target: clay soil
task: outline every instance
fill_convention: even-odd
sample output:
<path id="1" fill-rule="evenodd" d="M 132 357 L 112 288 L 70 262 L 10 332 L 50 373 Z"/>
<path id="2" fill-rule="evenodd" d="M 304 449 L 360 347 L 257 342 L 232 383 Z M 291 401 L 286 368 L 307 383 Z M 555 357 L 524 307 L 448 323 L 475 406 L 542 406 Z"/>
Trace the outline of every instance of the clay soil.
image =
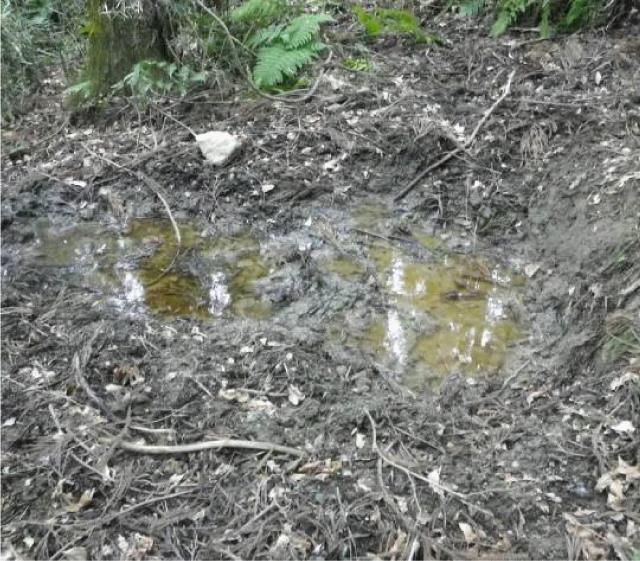
<path id="1" fill-rule="evenodd" d="M 544 40 L 525 30 L 489 39 L 490 23 L 444 17 L 431 29 L 445 44 L 419 46 L 411 38 L 390 36 L 368 41 L 346 14 L 331 28 L 333 57 L 315 70 L 323 76 L 309 99 L 272 101 L 218 84 L 189 98 L 157 101 L 137 108 L 128 99 L 97 110 L 66 111 L 56 76 L 46 82 L 31 114 L 3 132 L 2 209 L 2 558 L 67 559 L 558 559 L 636 558 L 640 549 L 640 44 L 640 23 L 631 19 L 618 28 Z M 452 370 L 440 390 L 408 390 L 364 349 L 342 348 L 321 327 L 224 315 L 212 321 L 129 312 L 104 305 L 103 295 L 67 267 L 43 266 L 34 252 L 42 222 L 61 228 L 90 221 L 124 229 L 132 218 L 151 218 L 201 221 L 218 233 L 250 232 L 262 242 L 302 229 L 318 211 L 355 209 L 374 200 L 396 217 L 376 234 L 399 236 L 425 225 L 453 251 L 479 253 L 517 266 L 526 283 L 518 315 L 528 328 L 500 371 L 465 378 Z M 324 285 L 313 258 L 296 242 L 278 258 L 292 272 L 290 290 L 273 301 L 283 310 Z M 243 149 L 223 167 L 209 165 L 180 121 L 197 132 L 224 130 L 243 137 Z M 315 249 L 338 245 L 347 231 L 327 218 L 311 239 Z M 368 71 L 350 71 L 340 63 L 347 57 L 369 61 Z M 384 306 L 375 283 L 363 278 L 372 306 Z"/>

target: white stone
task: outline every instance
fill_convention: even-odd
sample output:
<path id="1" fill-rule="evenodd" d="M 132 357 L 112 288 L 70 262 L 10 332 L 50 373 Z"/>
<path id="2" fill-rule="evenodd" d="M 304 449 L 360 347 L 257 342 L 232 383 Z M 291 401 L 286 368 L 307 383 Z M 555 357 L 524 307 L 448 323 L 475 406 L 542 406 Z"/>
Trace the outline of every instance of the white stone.
<path id="1" fill-rule="evenodd" d="M 221 165 L 227 162 L 230 158 L 242 145 L 242 141 L 237 137 L 229 133 L 221 131 L 210 131 L 202 134 L 194 135 L 200 149 L 207 160 L 215 165 Z"/>

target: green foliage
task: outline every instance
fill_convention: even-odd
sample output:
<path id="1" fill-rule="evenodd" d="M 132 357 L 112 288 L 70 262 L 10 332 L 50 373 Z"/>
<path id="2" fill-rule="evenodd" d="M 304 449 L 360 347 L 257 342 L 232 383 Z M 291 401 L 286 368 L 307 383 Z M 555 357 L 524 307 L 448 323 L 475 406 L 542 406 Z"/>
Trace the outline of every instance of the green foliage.
<path id="1" fill-rule="evenodd" d="M 146 98 L 152 94 L 159 94 L 164 95 L 174 92 L 184 96 L 193 86 L 204 83 L 208 77 L 208 73 L 203 71 L 195 72 L 187 65 L 178 66 L 177 64 L 156 60 L 143 60 L 133 66 L 132 71 L 111 88 L 115 91 L 130 91 L 139 98 Z"/>
<path id="2" fill-rule="evenodd" d="M 280 23 L 273 24 L 260 30 L 249 38 L 246 43 L 248 47 L 256 50 L 257 61 L 253 70 L 253 78 L 259 87 L 272 88 L 287 83 L 296 77 L 301 68 L 312 62 L 326 46 L 319 39 L 320 29 L 322 25 L 332 22 L 333 18 L 327 14 L 316 14 L 314 15 L 303 15 L 293 19 L 288 25 Z"/>
<path id="3" fill-rule="evenodd" d="M 92 82 L 88 80 L 84 80 L 65 89 L 64 94 L 67 99 L 71 101 L 73 105 L 78 105 L 90 99 L 94 94 L 94 90 Z"/>
<path id="4" fill-rule="evenodd" d="M 73 29 L 81 13 L 84 0 L 0 0 L 0 41 L 2 45 L 0 66 L 1 70 L 2 119 L 9 119 L 23 112 L 25 108 L 27 99 L 38 87 L 41 71 L 54 60 L 64 63 L 64 55 L 69 52 L 77 52 L 78 45 L 74 43 Z"/>
<path id="5" fill-rule="evenodd" d="M 230 14 L 231 21 L 241 22 L 246 24 L 260 27 L 264 27 L 274 22 L 275 20 L 286 17 L 291 15 L 291 9 L 287 4 L 286 0 L 249 0 L 236 8 Z"/>
<path id="6" fill-rule="evenodd" d="M 267 89 L 282 86 L 291 86 L 295 81 L 301 69 L 315 59 L 326 46 L 320 40 L 320 27 L 333 21 L 332 17 L 326 13 L 310 14 L 300 14 L 300 9 L 304 4 L 295 0 L 247 0 L 230 13 L 230 20 L 241 33 L 244 26 L 245 45 L 255 53 L 256 61 L 252 72 L 253 78 L 257 85 Z"/>
<path id="7" fill-rule="evenodd" d="M 606 20 L 607 13 L 605 0 L 569 0 L 568 2 L 555 0 L 498 0 L 496 6 L 497 18 L 492 29 L 492 36 L 500 36 L 513 24 L 525 21 L 539 27 L 541 37 L 549 37 L 553 26 L 565 31 L 571 31 Z M 483 0 L 470 0 L 471 4 Z M 466 15 L 472 15 L 468 9 Z"/>
<path id="8" fill-rule="evenodd" d="M 92 98 L 110 94 L 113 86 L 130 73 L 138 74 L 134 66 L 143 61 L 140 74 L 146 76 L 153 72 L 160 77 L 167 69 L 147 68 L 144 61 L 153 60 L 171 61 L 174 57 L 168 46 L 171 26 L 168 13 L 162 8 L 163 3 L 146 3 L 138 4 L 116 0 L 86 0 L 86 22 L 81 32 L 86 38 L 87 50 L 80 78 L 82 82 L 89 81 L 92 85 Z M 156 82 L 161 78 L 156 77 Z"/>
<path id="9" fill-rule="evenodd" d="M 2 110 L 3 116 L 7 116 L 19 107 L 8 107 L 7 100 L 11 99 L 18 103 L 23 90 L 30 90 L 36 82 L 35 68 L 37 47 L 34 38 L 37 26 L 34 20 L 26 19 L 22 13 L 14 8 L 9 0 L 2 0 L 0 7 L 0 15 L 1 19 L 0 34 L 2 46 L 1 55 L 2 92 L 3 104 Z"/>
<path id="10" fill-rule="evenodd" d="M 595 22 L 599 14 L 602 10 L 601 2 L 590 0 L 572 0 L 568 12 L 561 23 L 561 27 L 569 31 L 575 30 Z"/>
<path id="11" fill-rule="evenodd" d="M 539 32 L 541 37 L 546 38 L 550 36 L 551 29 L 550 28 L 550 6 L 548 2 L 545 2 L 542 8 L 541 17 L 539 25 Z"/>
<path id="12" fill-rule="evenodd" d="M 459 15 L 466 17 L 473 16 L 477 15 L 485 9 L 486 1 L 484 0 L 469 0 L 462 2 L 458 8 Z"/>
<path id="13" fill-rule="evenodd" d="M 380 8 L 376 8 L 373 13 L 365 11 L 361 6 L 357 5 L 353 7 L 353 13 L 357 16 L 360 23 L 370 37 L 387 34 L 407 34 L 412 36 L 420 43 L 441 43 L 437 38 L 427 36 L 421 31 L 419 20 L 411 13 L 407 11 Z"/>
<path id="14" fill-rule="evenodd" d="M 334 19 L 327 14 L 318 14 L 316 15 L 306 15 L 293 19 L 289 25 L 275 24 L 261 30 L 253 36 L 248 39 L 247 44 L 251 48 L 255 49 L 266 46 L 280 44 L 288 49 L 293 50 L 300 48 L 317 40 L 321 24 L 331 23 Z"/>
<path id="15" fill-rule="evenodd" d="M 362 72 L 367 72 L 371 70 L 371 64 L 369 60 L 365 58 L 359 58 L 347 57 L 342 60 L 342 64 L 346 69 Z"/>
<path id="16" fill-rule="evenodd" d="M 498 16 L 496 21 L 493 26 L 492 31 L 492 36 L 498 36 L 504 33 L 510 25 L 518 19 L 518 17 L 525 13 L 534 5 L 541 0 L 499 0 L 498 5 Z"/>
<path id="17" fill-rule="evenodd" d="M 364 28 L 367 34 L 368 35 L 374 37 L 382 33 L 383 29 L 383 25 L 381 21 L 372 14 L 366 11 L 358 5 L 354 5 L 353 11 L 356 15 L 360 23 Z"/>
<path id="18" fill-rule="evenodd" d="M 627 355 L 640 356 L 640 336 L 632 326 L 628 326 L 619 333 L 608 333 L 606 342 L 603 347 L 603 352 L 605 360 L 614 361 L 619 359 Z"/>
<path id="19" fill-rule="evenodd" d="M 164 95 L 171 94 L 186 95 L 192 88 L 205 82 L 210 75 L 204 71 L 195 72 L 189 65 L 179 65 L 165 61 L 148 59 L 135 64 L 127 75 L 110 87 L 113 93 L 122 93 L 135 96 L 140 103 L 145 104 L 149 97 L 153 95 Z M 95 84 L 90 80 L 84 80 L 64 90 L 65 94 L 70 101 L 76 105 L 96 97 Z"/>
<path id="20" fill-rule="evenodd" d="M 308 47 L 301 48 L 294 50 L 289 50 L 279 45 L 275 45 L 262 49 L 258 54 L 258 59 L 253 71 L 254 81 L 261 87 L 272 88 L 284 84 L 295 77 L 299 69 L 306 65 L 315 58 L 317 51 Z"/>

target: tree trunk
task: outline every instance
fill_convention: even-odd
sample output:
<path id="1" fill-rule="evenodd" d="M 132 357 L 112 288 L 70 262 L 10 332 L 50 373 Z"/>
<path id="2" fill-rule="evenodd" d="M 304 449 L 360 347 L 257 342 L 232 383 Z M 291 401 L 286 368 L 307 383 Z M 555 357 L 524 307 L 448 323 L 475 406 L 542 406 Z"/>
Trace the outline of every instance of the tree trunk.
<path id="1" fill-rule="evenodd" d="M 134 65 L 144 59 L 170 60 L 171 56 L 168 46 L 170 25 L 167 11 L 162 0 L 128 0 L 124 2 L 117 0 L 87 0 L 87 8 L 89 23 L 85 29 L 89 38 L 84 73 L 85 79 L 91 82 L 94 95 L 106 93 L 110 87 L 129 73 Z"/>

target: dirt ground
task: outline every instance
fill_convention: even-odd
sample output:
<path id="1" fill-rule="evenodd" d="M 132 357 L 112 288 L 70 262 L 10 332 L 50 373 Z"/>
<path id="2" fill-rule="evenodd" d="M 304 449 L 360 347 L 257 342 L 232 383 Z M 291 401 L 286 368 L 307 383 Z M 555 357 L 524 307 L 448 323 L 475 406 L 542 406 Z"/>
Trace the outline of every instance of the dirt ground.
<path id="1" fill-rule="evenodd" d="M 637 559 L 640 549 L 640 42 L 640 21 L 631 19 L 620 28 L 543 40 L 526 30 L 490 40 L 484 23 L 445 17 L 432 29 L 446 45 L 419 45 L 405 37 L 364 38 L 347 15 L 333 26 L 332 59 L 317 66 L 322 77 L 314 94 L 304 102 L 257 99 L 227 85 L 138 110 L 126 102 L 100 111 L 66 111 L 55 75 L 45 84 L 32 113 L 2 133 L 2 559 L 558 559 Z M 499 366 L 465 376 L 455 361 L 448 363 L 441 386 L 409 387 L 371 346 L 351 344 L 351 331 L 394 304 L 371 263 L 353 271 L 349 286 L 324 268 L 322 258 L 363 256 L 372 241 L 412 240 L 425 231 L 450 255 L 490 258 L 526 280 L 511 312 L 525 329 Z M 244 311 L 229 307 L 216 314 L 163 313 L 117 295 L 122 279 L 162 243 L 158 233 L 130 243 L 122 236 L 137 219 L 157 219 L 171 232 L 167 207 L 176 223 L 214 237 L 250 235 L 261 272 L 244 280 L 258 294 Z M 224 167 L 206 163 L 191 135 L 176 120 L 196 131 L 224 130 L 243 138 L 243 149 Z M 189 249 L 187 235 L 172 268 L 205 277 L 222 250 L 208 261 Z M 65 232 L 87 227 L 83 257 L 59 258 Z M 115 281 L 93 275 L 108 268 L 111 244 L 128 255 Z M 405 244 L 415 262 L 434 260 L 434 252 L 418 244 Z M 369 61 L 368 71 L 350 71 L 340 63 L 347 57 Z M 367 231 L 349 220 L 368 208 Z"/>

